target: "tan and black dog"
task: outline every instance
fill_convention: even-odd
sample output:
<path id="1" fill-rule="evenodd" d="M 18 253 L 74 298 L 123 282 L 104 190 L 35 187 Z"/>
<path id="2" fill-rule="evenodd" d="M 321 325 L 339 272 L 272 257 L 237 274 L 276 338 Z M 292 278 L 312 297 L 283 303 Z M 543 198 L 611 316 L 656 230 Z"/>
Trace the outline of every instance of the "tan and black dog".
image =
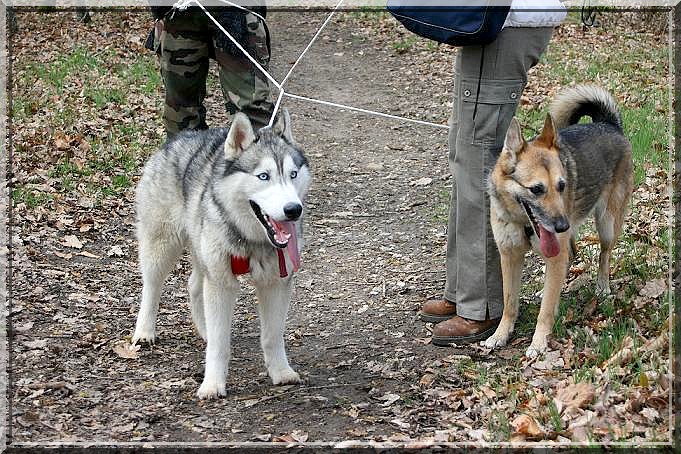
<path id="1" fill-rule="evenodd" d="M 504 309 L 502 318 L 496 332 L 482 344 L 490 348 L 506 345 L 518 315 L 518 296 L 525 253 L 533 246 L 546 261 L 546 273 L 541 306 L 533 339 L 526 353 L 527 357 L 534 357 L 546 350 L 548 336 L 552 330 L 562 288 L 574 248 L 574 237 L 580 224 L 593 212 L 601 246 L 599 269 L 596 286 L 600 293 L 609 293 L 609 266 L 611 251 L 620 233 L 633 186 L 631 146 L 624 134 L 620 117 L 615 101 L 605 89 L 590 85 L 582 85 L 562 91 L 552 104 L 541 134 L 529 141 L 524 140 L 518 120 L 513 119 L 507 133 L 503 149 L 489 179 L 488 191 L 491 203 L 491 225 L 500 254 L 503 280 Z M 591 117 L 592 123 L 577 124 L 583 115 Z"/>

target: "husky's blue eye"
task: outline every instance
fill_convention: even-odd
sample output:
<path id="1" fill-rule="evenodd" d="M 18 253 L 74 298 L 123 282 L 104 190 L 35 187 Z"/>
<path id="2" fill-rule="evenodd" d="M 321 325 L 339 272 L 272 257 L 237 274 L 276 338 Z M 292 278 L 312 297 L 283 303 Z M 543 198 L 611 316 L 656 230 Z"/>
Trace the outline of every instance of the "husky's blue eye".
<path id="1" fill-rule="evenodd" d="M 268 173 L 266 172 L 264 172 L 256 176 L 260 179 L 260 180 L 265 181 L 269 180 L 270 177 Z"/>
<path id="2" fill-rule="evenodd" d="M 295 179 L 297 176 L 297 171 L 293 170 L 295 171 L 291 171 L 290 176 L 291 179 Z"/>

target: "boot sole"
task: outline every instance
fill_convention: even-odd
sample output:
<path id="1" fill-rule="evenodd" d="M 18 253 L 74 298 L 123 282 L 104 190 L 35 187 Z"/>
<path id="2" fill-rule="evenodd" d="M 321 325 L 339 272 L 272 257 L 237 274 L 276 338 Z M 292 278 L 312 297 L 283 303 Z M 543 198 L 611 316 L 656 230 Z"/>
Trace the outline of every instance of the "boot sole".
<path id="1" fill-rule="evenodd" d="M 465 336 L 433 336 L 431 340 L 431 344 L 438 346 L 449 346 L 452 344 L 468 344 L 484 340 L 491 336 L 495 332 L 498 324 L 493 326 L 482 332 Z"/>
<path id="2" fill-rule="evenodd" d="M 457 314 L 447 315 L 435 315 L 422 312 L 419 312 L 419 316 L 422 321 L 432 323 L 437 323 L 448 320 L 456 315 Z"/>

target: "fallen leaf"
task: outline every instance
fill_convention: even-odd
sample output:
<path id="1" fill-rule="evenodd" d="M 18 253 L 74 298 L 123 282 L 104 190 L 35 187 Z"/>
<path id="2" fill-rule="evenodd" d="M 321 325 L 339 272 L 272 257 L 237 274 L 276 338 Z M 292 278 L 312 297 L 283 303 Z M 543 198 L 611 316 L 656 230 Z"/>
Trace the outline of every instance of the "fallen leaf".
<path id="1" fill-rule="evenodd" d="M 111 428 L 112 432 L 116 433 L 120 433 L 131 432 L 134 428 L 136 424 L 135 422 L 129 422 L 131 423 L 115 426 Z"/>
<path id="2" fill-rule="evenodd" d="M 426 186 L 432 183 L 433 179 L 429 177 L 424 177 L 417 180 L 414 180 L 410 182 L 411 187 L 412 186 Z"/>
<path id="3" fill-rule="evenodd" d="M 62 133 L 57 133 L 54 138 L 54 142 L 56 149 L 61 151 L 70 149 L 70 138 L 65 135 Z"/>
<path id="4" fill-rule="evenodd" d="M 293 430 L 290 435 L 294 440 L 298 442 L 303 443 L 307 441 L 309 436 L 306 432 L 298 430 Z"/>
<path id="5" fill-rule="evenodd" d="M 395 425 L 399 427 L 399 428 L 403 430 L 407 430 L 410 428 L 410 424 L 409 423 L 397 418 L 392 420 L 391 419 L 390 423 Z"/>
<path id="6" fill-rule="evenodd" d="M 429 386 L 433 383 L 435 379 L 435 375 L 431 373 L 425 373 L 421 378 L 419 383 L 423 386 Z"/>
<path id="7" fill-rule="evenodd" d="M 69 235 L 65 237 L 61 244 L 67 247 L 75 248 L 76 249 L 82 249 L 83 245 L 83 243 L 74 235 Z"/>
<path id="8" fill-rule="evenodd" d="M 587 405 L 592 402 L 595 394 L 594 386 L 590 383 L 586 382 L 580 382 L 568 385 L 567 387 L 559 390 L 553 400 L 559 414 L 576 409 L 583 408 Z"/>
<path id="9" fill-rule="evenodd" d="M 496 398 L 496 392 L 489 387 L 489 386 L 484 385 L 480 387 L 480 391 L 489 399 L 492 401 Z"/>
<path id="10" fill-rule="evenodd" d="M 296 441 L 291 435 L 285 434 L 285 435 L 273 437 L 271 441 L 274 442 L 281 442 L 292 443 Z"/>
<path id="11" fill-rule="evenodd" d="M 641 290 L 639 293 L 642 297 L 656 298 L 660 296 L 665 292 L 667 288 L 666 281 L 663 279 L 654 279 L 654 280 L 647 282 L 645 286 Z"/>
<path id="12" fill-rule="evenodd" d="M 30 349 L 40 349 L 44 348 L 47 344 L 48 341 L 45 339 L 38 339 L 36 340 L 23 342 L 23 345 Z"/>
<path id="13" fill-rule="evenodd" d="M 378 399 L 384 401 L 381 405 L 384 407 L 388 407 L 390 406 L 397 401 L 401 399 L 400 395 L 389 393 L 388 393 Z"/>
<path id="14" fill-rule="evenodd" d="M 78 253 L 78 255 L 83 256 L 90 258 L 96 259 L 100 259 L 101 257 L 95 254 L 90 253 L 86 251 L 82 251 Z"/>
<path id="15" fill-rule="evenodd" d="M 532 363 L 531 367 L 536 370 L 551 370 L 555 368 L 563 368 L 565 364 L 560 351 L 556 350 L 551 350 L 553 351 L 548 351 L 544 354 L 543 358 Z"/>
<path id="16" fill-rule="evenodd" d="M 534 418 L 526 414 L 522 414 L 517 417 L 511 422 L 511 426 L 513 427 L 516 434 L 525 436 L 529 438 L 537 438 L 544 434 L 543 432 L 537 423 Z"/>
<path id="17" fill-rule="evenodd" d="M 622 341 L 622 345 L 618 351 L 601 365 L 601 369 L 605 369 L 613 366 L 625 364 L 630 361 L 633 356 L 633 352 L 634 344 L 633 340 L 630 336 L 626 336 Z"/>
<path id="18" fill-rule="evenodd" d="M 647 407 L 643 409 L 638 413 L 640 414 L 646 418 L 650 423 L 654 423 L 656 420 L 660 418 L 660 415 L 658 411 L 652 408 L 648 407 Z"/>
<path id="19" fill-rule="evenodd" d="M 572 430 L 572 434 L 571 441 L 576 442 L 586 442 L 590 440 L 590 436 L 587 429 L 583 426 L 579 426 Z"/>
<path id="20" fill-rule="evenodd" d="M 116 245 L 111 247 L 107 253 L 108 257 L 115 256 L 119 256 L 117 257 L 123 256 L 125 255 L 120 246 Z"/>
<path id="21" fill-rule="evenodd" d="M 20 333 L 26 332 L 30 330 L 33 326 L 35 324 L 31 321 L 21 324 L 13 324 L 13 328 L 15 332 Z"/>
<path id="22" fill-rule="evenodd" d="M 112 349 L 120 358 L 129 359 L 137 359 L 139 356 L 140 345 L 131 345 L 126 340 L 115 345 Z"/>
<path id="23" fill-rule="evenodd" d="M 670 336 L 670 333 L 664 332 L 657 337 L 647 341 L 640 350 L 646 354 L 651 352 L 658 351 L 662 351 L 667 348 Z"/>

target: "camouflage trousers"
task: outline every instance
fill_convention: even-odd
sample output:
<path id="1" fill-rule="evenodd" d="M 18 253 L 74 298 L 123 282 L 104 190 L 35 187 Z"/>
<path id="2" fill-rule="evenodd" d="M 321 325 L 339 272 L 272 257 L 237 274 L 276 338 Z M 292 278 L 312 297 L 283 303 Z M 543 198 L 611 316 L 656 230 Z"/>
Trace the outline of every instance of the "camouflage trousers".
<path id="1" fill-rule="evenodd" d="M 232 115 L 239 111 L 244 112 L 251 120 L 256 129 L 268 124 L 273 110 L 273 104 L 268 80 L 218 28 L 202 11 L 191 8 L 186 11 L 177 11 L 156 22 L 154 33 L 154 47 L 160 59 L 161 73 L 165 87 L 164 124 L 169 137 L 184 129 L 207 129 L 204 101 L 206 94 L 206 82 L 209 69 L 209 59 L 215 59 L 219 68 L 219 78 L 228 113 Z M 270 58 L 269 37 L 265 23 L 251 12 L 211 12 L 225 29 L 267 70 Z"/>

